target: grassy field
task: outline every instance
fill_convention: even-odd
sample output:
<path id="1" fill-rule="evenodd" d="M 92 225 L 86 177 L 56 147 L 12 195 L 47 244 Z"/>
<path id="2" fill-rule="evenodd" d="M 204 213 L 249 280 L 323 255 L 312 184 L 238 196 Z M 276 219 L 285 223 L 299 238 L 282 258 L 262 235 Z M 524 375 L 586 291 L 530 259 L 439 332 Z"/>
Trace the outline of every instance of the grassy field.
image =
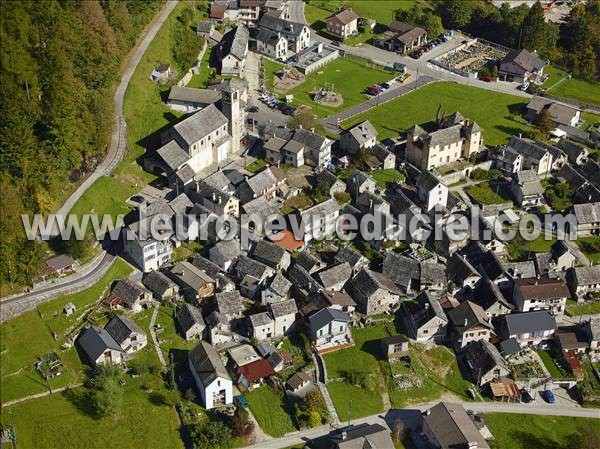
<path id="1" fill-rule="evenodd" d="M 290 415 L 285 409 L 286 406 L 283 394 L 277 393 L 268 385 L 264 385 L 252 391 L 244 393 L 253 414 L 264 432 L 274 437 L 281 437 L 286 433 L 296 430 Z"/>
<path id="2" fill-rule="evenodd" d="M 533 448 L 562 449 L 579 447 L 574 439 L 583 427 L 588 429 L 590 434 L 600 438 L 600 427 L 597 420 L 585 418 L 562 417 L 499 413 L 490 413 L 485 415 L 488 426 L 497 441 L 496 448 L 501 449 L 529 449 Z"/>
<path id="3" fill-rule="evenodd" d="M 581 304 L 577 303 L 575 300 L 567 299 L 567 304 L 566 308 L 567 314 L 573 316 L 589 314 L 596 314 L 600 313 L 600 300 L 591 301 L 587 301 Z"/>
<path id="4" fill-rule="evenodd" d="M 79 382 L 81 378 L 82 365 L 74 348 L 63 351 L 58 349 L 71 331 L 77 328 L 79 320 L 106 291 L 113 280 L 127 276 L 131 270 L 130 266 L 118 259 L 99 282 L 88 289 L 76 294 L 57 298 L 42 305 L 37 309 L 26 313 L 15 319 L 7 321 L 0 326 L 0 400 L 3 402 Z M 33 366 L 38 356 L 56 350 L 64 365 L 63 374 L 46 382 Z M 76 313 L 70 316 L 63 315 L 64 304 L 71 302 L 77 307 Z"/>
<path id="5" fill-rule="evenodd" d="M 282 70 L 284 66 L 281 64 L 265 57 L 266 58 L 262 58 L 262 62 L 263 66 L 265 84 L 268 91 L 274 92 L 274 82 L 275 74 Z"/>
<path id="6" fill-rule="evenodd" d="M 127 449 L 136 447 L 153 448 L 184 448 L 179 432 L 179 421 L 174 409 L 156 402 L 156 393 L 147 392 L 142 386 L 149 382 L 161 381 L 159 377 L 148 374 L 137 379 L 127 376 L 123 400 L 119 415 L 113 418 L 97 418 L 85 390 L 80 388 L 25 402 L 2 409 L 2 424 L 14 424 L 18 447 L 22 449 L 37 449 L 88 448 L 92 449 L 111 448 L 120 448 Z"/>
<path id="7" fill-rule="evenodd" d="M 537 352 L 549 373 L 552 377 L 559 378 L 569 377 L 569 373 L 566 372 L 562 366 L 560 366 L 553 356 L 549 351 L 541 350 L 537 350 Z"/>
<path id="8" fill-rule="evenodd" d="M 376 67 L 369 67 L 348 58 L 338 58 L 325 66 L 322 70 L 314 72 L 307 76 L 304 82 L 287 93 L 294 95 L 294 106 L 304 104 L 313 107 L 318 117 L 325 117 L 339 112 L 367 101 L 366 95 L 362 92 L 370 85 L 388 81 L 393 78 L 392 74 Z M 327 86 L 332 87 L 335 92 L 343 96 L 343 104 L 336 108 L 316 104 L 308 94 L 314 91 Z"/>
<path id="9" fill-rule="evenodd" d="M 190 81 L 187 86 L 193 88 L 205 88 L 208 84 L 211 74 L 215 69 L 209 66 L 211 58 L 212 48 L 208 46 L 203 55 L 200 66 L 200 72 L 192 77 Z"/>
<path id="10" fill-rule="evenodd" d="M 457 110 L 469 119 L 476 122 L 483 130 L 483 138 L 485 145 L 490 146 L 506 143 L 511 136 L 533 130 L 519 115 L 526 102 L 523 98 L 515 96 L 449 82 L 437 82 L 426 86 L 385 104 L 343 122 L 343 128 L 347 129 L 360 122 L 369 119 L 379 132 L 379 139 L 396 137 L 415 124 L 421 124 L 428 123 L 435 119 L 437 110 L 440 104 L 447 115 Z"/>
<path id="11" fill-rule="evenodd" d="M 510 198 L 502 196 L 500 189 L 495 189 L 489 185 L 486 181 L 481 183 L 470 187 L 465 190 L 465 191 L 472 199 L 478 203 L 483 205 L 496 204 L 500 204 L 505 203 L 510 200 Z"/>
<path id="12" fill-rule="evenodd" d="M 543 232 L 537 239 L 530 241 L 525 240 L 518 235 L 514 239 L 507 243 L 507 250 L 509 255 L 509 259 L 513 261 L 519 261 L 528 260 L 530 253 L 550 252 L 552 245 L 557 241 L 553 238 L 550 240 L 545 240 Z"/>
<path id="13" fill-rule="evenodd" d="M 600 263 L 600 236 L 592 236 L 588 237 L 581 237 L 577 239 L 577 243 L 579 247 L 584 253 L 589 260 L 595 264 Z"/>
<path id="14" fill-rule="evenodd" d="M 568 79 L 563 79 L 569 74 L 558 68 L 551 66 L 544 68 L 544 73 L 550 76 L 543 86 L 553 95 L 569 98 L 571 98 L 589 103 L 600 104 L 600 83 L 591 81 L 574 78 Z"/>
<path id="15" fill-rule="evenodd" d="M 380 188 L 385 188 L 389 184 L 393 184 L 400 181 L 404 181 L 404 175 L 395 169 L 381 169 L 370 172 L 370 176 L 375 180 Z"/>
<path id="16" fill-rule="evenodd" d="M 327 388 L 336 410 L 337 415 L 342 422 L 348 420 L 349 412 L 353 420 L 354 419 L 379 413 L 383 411 L 384 407 L 383 401 L 381 395 L 360 387 L 352 385 L 346 382 L 332 382 L 327 384 Z"/>

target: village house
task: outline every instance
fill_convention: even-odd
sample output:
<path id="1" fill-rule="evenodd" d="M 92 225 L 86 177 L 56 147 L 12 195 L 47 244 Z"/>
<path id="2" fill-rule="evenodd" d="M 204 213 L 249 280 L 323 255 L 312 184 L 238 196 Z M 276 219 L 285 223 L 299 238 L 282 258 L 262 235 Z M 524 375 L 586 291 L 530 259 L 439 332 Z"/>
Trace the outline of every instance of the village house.
<path id="1" fill-rule="evenodd" d="M 261 312 L 256 314 L 250 315 L 248 316 L 249 328 L 250 336 L 258 341 L 262 341 L 273 337 L 274 321 L 270 314 L 266 312 Z"/>
<path id="2" fill-rule="evenodd" d="M 170 300 L 177 300 L 179 293 L 179 288 L 176 283 L 171 280 L 164 274 L 158 271 L 152 271 L 144 275 L 142 282 L 145 287 L 152 293 L 154 298 L 162 302 Z"/>
<path id="3" fill-rule="evenodd" d="M 542 204 L 543 200 L 544 189 L 539 180 L 537 173 L 533 170 L 524 170 L 513 174 L 511 184 L 511 192 L 519 206 L 524 209 L 536 208 Z"/>
<path id="4" fill-rule="evenodd" d="M 329 350 L 334 348 L 353 344 L 349 326 L 350 318 L 347 314 L 339 310 L 331 308 L 323 308 L 308 317 L 310 336 L 312 342 L 317 351 Z"/>
<path id="5" fill-rule="evenodd" d="M 273 367 L 269 364 L 267 360 L 261 358 L 261 359 L 252 362 L 243 366 L 238 369 L 238 383 L 247 390 L 250 391 L 259 386 L 263 380 L 275 374 Z"/>
<path id="6" fill-rule="evenodd" d="M 464 289 L 473 290 L 480 280 L 481 279 L 481 275 L 466 258 L 466 257 L 457 253 L 454 253 L 447 262 L 448 292 L 454 295 Z"/>
<path id="7" fill-rule="evenodd" d="M 87 362 L 93 367 L 102 364 L 119 364 L 123 362 L 124 357 L 124 353 L 121 347 L 105 329 L 94 326 L 83 329 L 77 338 L 76 345 Z"/>
<path id="8" fill-rule="evenodd" d="M 355 449 L 359 448 L 364 449 L 378 449 L 393 448 L 394 444 L 391 438 L 389 430 L 385 427 L 379 424 L 373 424 L 363 423 L 354 425 L 352 424 L 333 431 L 329 436 L 329 444 L 332 449 Z"/>
<path id="9" fill-rule="evenodd" d="M 298 213 L 299 217 L 304 228 L 304 235 L 301 236 L 306 244 L 313 240 L 325 237 L 336 232 L 340 209 L 336 199 L 329 199 L 325 201 Z"/>
<path id="10" fill-rule="evenodd" d="M 573 210 L 577 223 L 577 237 L 596 235 L 600 232 L 600 202 L 591 203 L 577 204 L 573 205 Z"/>
<path id="11" fill-rule="evenodd" d="M 566 154 L 568 159 L 569 163 L 576 165 L 583 165 L 587 160 L 589 155 L 589 151 L 582 145 L 573 141 L 563 137 L 558 142 L 556 146 Z"/>
<path id="12" fill-rule="evenodd" d="M 545 79 L 543 72 L 546 62 L 539 58 L 536 52 L 531 52 L 525 49 L 510 51 L 500 63 L 498 74 L 500 80 L 517 82 L 522 84 L 530 82 L 541 83 Z"/>
<path id="13" fill-rule="evenodd" d="M 216 59 L 220 62 L 220 73 L 223 75 L 235 75 L 239 76 L 243 71 L 245 66 L 248 49 L 249 31 L 245 26 L 240 24 L 236 27 L 225 34 L 220 42 L 215 48 Z"/>
<path id="14" fill-rule="evenodd" d="M 353 299 L 348 293 L 324 290 L 320 291 L 321 298 L 326 306 L 337 309 L 343 311 L 352 317 L 354 312 L 356 308 L 356 303 Z"/>
<path id="15" fill-rule="evenodd" d="M 581 118 L 579 110 L 561 103 L 556 103 L 549 99 L 543 97 L 535 96 L 530 101 L 526 107 L 525 118 L 531 122 L 535 122 L 541 113 L 546 110 L 549 114 L 554 126 L 565 125 L 573 127 L 577 126 Z"/>
<path id="16" fill-rule="evenodd" d="M 519 311 L 526 312 L 540 310 L 547 310 L 556 315 L 562 315 L 566 307 L 566 299 L 570 294 L 565 282 L 559 279 L 545 278 L 523 278 L 514 280 L 513 301 Z"/>
<path id="17" fill-rule="evenodd" d="M 264 305 L 281 301 L 288 299 L 290 290 L 293 284 L 281 273 L 277 273 L 273 278 L 267 287 L 264 288 L 261 293 L 261 303 Z"/>
<path id="18" fill-rule="evenodd" d="M 266 240 L 259 240 L 254 246 L 252 253 L 252 258 L 271 267 L 276 270 L 286 270 L 289 266 L 291 262 L 290 254 L 285 250 L 276 244 Z"/>
<path id="19" fill-rule="evenodd" d="M 130 319 L 120 315 L 116 315 L 106 324 L 105 329 L 126 354 L 131 354 L 140 350 L 147 345 L 147 337 L 140 327 L 131 320 Z"/>
<path id="20" fill-rule="evenodd" d="M 201 310 L 194 306 L 186 303 L 178 309 L 175 314 L 175 318 L 178 324 L 178 327 L 183 337 L 187 340 L 199 340 L 203 337 L 206 327 L 205 321 L 202 316 Z"/>
<path id="21" fill-rule="evenodd" d="M 188 354 L 188 365 L 200 394 L 203 407 L 208 410 L 229 405 L 233 403 L 233 397 L 232 382 L 219 355 L 212 345 L 204 341 L 200 341 Z"/>
<path id="22" fill-rule="evenodd" d="M 600 318 L 591 318 L 584 323 L 584 330 L 588 339 L 589 345 L 589 350 L 588 355 L 591 361 L 596 362 L 600 360 Z"/>
<path id="23" fill-rule="evenodd" d="M 468 371 L 471 379 L 476 385 L 483 386 L 501 377 L 507 376 L 511 373 L 508 365 L 496 347 L 487 340 L 473 341 L 463 348 L 461 354 L 461 358 L 464 364 L 469 368 Z"/>
<path id="24" fill-rule="evenodd" d="M 134 313 L 141 312 L 142 308 L 147 307 L 150 305 L 152 298 L 151 293 L 136 283 L 128 279 L 120 279 L 115 285 L 107 301 L 108 305 L 112 308 L 122 307 L 130 310 Z"/>
<path id="25" fill-rule="evenodd" d="M 275 270 L 267 265 L 262 263 L 247 256 L 241 256 L 238 260 L 234 267 L 234 273 L 238 281 L 242 281 L 245 276 L 250 276 L 255 279 L 261 284 L 265 282 L 267 278 L 271 277 L 275 272 Z"/>
<path id="26" fill-rule="evenodd" d="M 523 158 L 523 164 L 522 169 L 533 169 L 540 177 L 551 171 L 553 163 L 552 156 L 544 142 L 512 136 L 507 145 L 510 150 L 520 154 Z"/>
<path id="27" fill-rule="evenodd" d="M 455 348 L 459 349 L 463 348 L 472 341 L 483 340 L 489 341 L 493 334 L 495 335 L 494 329 L 486 313 L 479 305 L 469 301 L 465 301 L 455 308 L 448 311 L 449 325 L 448 334 Z"/>
<path id="28" fill-rule="evenodd" d="M 571 293 L 577 297 L 579 302 L 582 302 L 589 293 L 600 292 L 600 265 L 594 265 L 596 266 L 582 267 L 577 267 L 569 269 L 567 273 L 567 280 Z"/>
<path id="29" fill-rule="evenodd" d="M 469 449 L 490 449 L 490 447 L 481 433 L 465 410 L 462 405 L 448 402 L 441 402 L 424 412 L 422 430 L 428 443 L 437 448 L 444 449 L 462 448 Z"/>
<path id="30" fill-rule="evenodd" d="M 340 148 L 353 155 L 358 155 L 361 150 L 365 150 L 374 146 L 377 142 L 378 131 L 377 131 L 370 121 L 367 120 L 354 126 L 340 135 Z"/>
<path id="31" fill-rule="evenodd" d="M 449 191 L 446 185 L 441 182 L 434 174 L 427 170 L 423 170 L 416 180 L 417 194 L 426 212 L 428 212 L 438 205 L 446 208 L 448 201 L 448 197 Z"/>
<path id="32" fill-rule="evenodd" d="M 277 17 L 269 15 L 264 15 L 261 19 L 258 26 L 260 36 L 260 31 L 267 30 L 284 38 L 287 42 L 287 50 L 293 53 L 298 53 L 310 46 L 311 34 L 310 29 L 306 24 L 293 22 Z M 267 54 L 267 56 L 274 56 L 266 53 L 265 41 L 262 37 L 257 42 L 257 49 L 259 53 Z"/>
<path id="33" fill-rule="evenodd" d="M 535 311 L 524 313 L 515 313 L 504 316 L 499 325 L 499 333 L 503 340 L 511 339 L 515 339 L 520 347 L 533 346 L 531 347 L 547 346 L 554 337 L 555 331 L 557 327 L 554 317 L 547 311 Z"/>
<path id="34" fill-rule="evenodd" d="M 412 339 L 422 343 L 430 342 L 441 343 L 446 338 L 448 319 L 437 298 L 433 297 L 428 291 L 424 290 L 417 296 L 416 301 L 406 301 L 401 303 L 399 315 L 403 323 L 407 336 Z"/>
<path id="35" fill-rule="evenodd" d="M 346 191 L 346 184 L 331 172 L 326 169 L 318 173 L 315 179 L 315 184 L 316 188 L 321 188 L 325 189 L 330 197 L 334 197 L 336 193 L 341 193 Z"/>
<path id="36" fill-rule="evenodd" d="M 170 108 L 180 112 L 188 113 L 197 111 L 217 102 L 221 99 L 221 94 L 220 92 L 208 89 L 204 89 L 192 88 L 175 85 L 171 87 L 168 98 L 166 103 Z"/>
<path id="37" fill-rule="evenodd" d="M 555 271 L 565 271 L 573 267 L 577 261 L 577 259 L 568 246 L 564 240 L 559 240 L 553 244 L 551 248 L 551 254 L 553 265 Z M 533 275 L 530 277 L 534 277 Z"/>
<path id="38" fill-rule="evenodd" d="M 220 190 L 202 181 L 197 184 L 196 189 L 192 194 L 192 195 L 195 200 L 209 211 L 220 217 L 221 216 L 228 215 L 235 218 L 239 217 L 239 199 L 234 195 L 222 190 Z"/>
<path id="39" fill-rule="evenodd" d="M 352 270 L 350 266 L 347 262 L 331 266 L 317 273 L 315 276 L 326 290 L 335 291 L 340 291 L 352 275 Z"/>
<path id="40" fill-rule="evenodd" d="M 286 390 L 292 393 L 296 393 L 296 394 L 300 392 L 311 385 L 311 377 L 307 373 L 303 372 L 299 372 L 294 374 L 287 380 L 286 385 Z"/>
<path id="41" fill-rule="evenodd" d="M 345 9 L 329 17 L 326 21 L 327 27 L 327 31 L 344 39 L 352 36 L 358 33 L 358 22 L 359 16 L 350 9 Z"/>
<path id="42" fill-rule="evenodd" d="M 275 197 L 277 191 L 285 182 L 286 176 L 284 172 L 277 167 L 270 167 L 250 177 L 246 178 L 239 188 L 239 196 L 242 202 L 248 202 L 252 200 L 263 196 L 267 199 L 271 199 Z"/>
<path id="43" fill-rule="evenodd" d="M 399 21 L 392 21 L 388 26 L 388 30 L 376 38 L 374 44 L 379 47 L 389 51 L 405 54 L 421 46 L 427 42 L 427 33 L 424 29 Z"/>
<path id="44" fill-rule="evenodd" d="M 409 350 L 409 343 L 407 338 L 401 335 L 396 335 L 383 338 L 380 341 L 382 351 L 387 360 L 391 362 L 410 355 Z"/>
<path id="45" fill-rule="evenodd" d="M 240 243 L 237 239 L 233 239 L 231 240 L 222 240 L 218 242 L 209 249 L 209 260 L 225 271 L 229 270 L 235 262 L 242 254 Z"/>
<path id="46" fill-rule="evenodd" d="M 419 269 L 420 277 L 419 288 L 422 290 L 426 289 L 429 291 L 444 291 L 447 287 L 447 282 L 446 267 L 444 264 L 435 262 L 431 260 L 426 260 L 420 264 Z"/>
<path id="47" fill-rule="evenodd" d="M 242 318 L 245 309 L 242 298 L 239 291 L 235 290 L 230 292 L 224 292 L 216 293 L 215 296 L 216 309 L 223 317 L 230 321 L 236 319 Z"/>
<path id="48" fill-rule="evenodd" d="M 171 243 L 168 239 L 160 240 L 156 240 L 150 236 L 150 233 L 145 237 L 140 234 L 140 223 L 136 222 L 123 227 L 123 236 L 124 252 L 142 272 L 146 273 L 158 269 L 165 264 L 171 261 L 173 251 L 173 247 Z"/>
<path id="49" fill-rule="evenodd" d="M 266 160 L 274 164 L 284 163 L 296 167 L 307 165 L 320 170 L 325 168 L 331 160 L 331 148 L 333 144 L 333 140 L 317 134 L 312 130 L 308 130 L 300 128 L 293 130 L 285 128 L 273 128 L 270 130 L 265 131 L 265 146 Z"/>
<path id="50" fill-rule="evenodd" d="M 368 259 L 352 249 L 350 246 L 342 246 L 338 251 L 334 257 L 335 261 L 339 263 L 347 262 L 355 274 L 363 268 L 367 266 L 369 262 Z"/>
<path id="51" fill-rule="evenodd" d="M 62 254 L 46 259 L 45 264 L 45 268 L 40 274 L 36 276 L 36 279 L 45 279 L 50 276 L 59 276 L 63 274 L 67 273 L 73 270 L 77 263 L 70 255 L 65 254 Z"/>
<path id="52" fill-rule="evenodd" d="M 186 261 L 179 261 L 171 269 L 169 273 L 172 278 L 179 286 L 179 291 L 180 295 L 193 304 L 199 304 L 203 299 L 213 296 L 215 289 L 216 281 L 203 271 L 191 263 Z"/>
<path id="53" fill-rule="evenodd" d="M 423 170 L 429 170 L 447 165 L 462 159 L 468 160 L 471 155 L 479 152 L 483 142 L 481 128 L 475 123 L 470 121 L 457 112 L 440 121 L 434 131 L 427 132 L 420 125 L 415 125 L 407 130 L 406 157 L 408 162 Z"/>
<path id="54" fill-rule="evenodd" d="M 402 292 L 407 293 L 412 289 L 415 288 L 420 279 L 420 273 L 418 261 L 410 257 L 390 251 L 386 255 L 383 264 L 383 272 Z"/>
<path id="55" fill-rule="evenodd" d="M 378 169 L 394 169 L 396 165 L 396 155 L 391 151 L 393 147 L 384 145 L 383 143 L 376 143 L 375 145 L 367 149 L 367 156 L 366 163 L 371 170 Z M 402 180 L 399 175 L 397 181 Z"/>
<path id="56" fill-rule="evenodd" d="M 208 20 L 202 20 L 197 23 L 196 30 L 196 34 L 204 39 L 207 43 L 209 47 L 213 47 L 219 43 L 223 37 L 221 33 L 216 30 L 214 23 Z M 207 47 L 206 51 L 210 51 Z"/>
<path id="57" fill-rule="evenodd" d="M 297 307 L 294 299 L 288 299 L 288 300 L 272 303 L 268 307 L 274 321 L 274 337 L 278 338 L 286 336 L 294 327 L 296 319 Z"/>
<path id="58" fill-rule="evenodd" d="M 504 145 L 502 145 L 489 150 L 489 155 L 493 163 L 492 168 L 502 171 L 510 175 L 522 170 L 524 161 L 523 156 L 511 148 Z"/>
<path id="59" fill-rule="evenodd" d="M 384 274 L 372 271 L 364 267 L 355 277 L 349 281 L 348 291 L 356 302 L 360 312 L 367 315 L 382 313 L 392 310 L 398 307 L 400 303 L 400 291 L 393 281 Z"/>
<path id="60" fill-rule="evenodd" d="M 374 179 L 365 173 L 359 170 L 354 170 L 348 178 L 346 182 L 347 186 L 347 190 L 355 201 L 361 193 L 368 192 L 374 193 L 377 188 L 377 185 Z"/>

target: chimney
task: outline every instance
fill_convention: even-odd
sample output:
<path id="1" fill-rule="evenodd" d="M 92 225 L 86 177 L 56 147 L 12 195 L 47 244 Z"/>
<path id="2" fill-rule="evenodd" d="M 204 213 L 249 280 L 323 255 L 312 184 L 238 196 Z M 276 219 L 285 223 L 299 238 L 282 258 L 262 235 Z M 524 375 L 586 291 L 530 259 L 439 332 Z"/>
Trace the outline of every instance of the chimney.
<path id="1" fill-rule="evenodd" d="M 216 200 L 216 195 L 214 191 L 212 194 L 212 201 L 215 202 Z"/>
<path id="2" fill-rule="evenodd" d="M 347 439 L 347 432 L 345 431 L 343 431 L 341 435 L 341 438 L 343 441 Z"/>
<path id="3" fill-rule="evenodd" d="M 468 324 L 468 320 L 466 317 L 464 320 L 464 326 L 465 328 Z"/>

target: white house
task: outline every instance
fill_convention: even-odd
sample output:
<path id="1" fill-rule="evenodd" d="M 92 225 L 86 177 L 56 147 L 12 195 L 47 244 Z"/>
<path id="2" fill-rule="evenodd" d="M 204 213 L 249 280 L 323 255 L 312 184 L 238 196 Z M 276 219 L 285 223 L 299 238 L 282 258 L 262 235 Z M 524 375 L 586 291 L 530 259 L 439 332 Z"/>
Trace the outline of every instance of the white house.
<path id="1" fill-rule="evenodd" d="M 358 22 L 359 16 L 350 9 L 344 9 L 344 10 L 331 16 L 327 20 L 327 31 L 328 31 L 345 39 L 353 35 L 358 33 Z"/>
<path id="2" fill-rule="evenodd" d="M 274 320 L 274 337 L 277 338 L 287 335 L 294 325 L 296 320 L 297 307 L 294 299 L 290 299 L 284 301 L 276 302 L 269 305 L 270 312 Z"/>
<path id="3" fill-rule="evenodd" d="M 248 316 L 250 335 L 257 340 L 260 341 L 274 337 L 274 321 L 268 312 L 261 312 L 256 314 Z"/>
<path id="4" fill-rule="evenodd" d="M 123 350 L 110 334 L 103 328 L 92 326 L 83 330 L 78 337 L 76 343 L 85 357 L 87 362 L 94 367 L 100 364 L 118 364 L 122 363 L 124 354 Z"/>
<path id="5" fill-rule="evenodd" d="M 189 353 L 188 358 L 188 365 L 200 394 L 203 405 L 207 410 L 232 404 L 233 398 L 232 381 L 223 364 L 217 351 L 208 343 L 204 341 L 200 341 Z"/>
<path id="6" fill-rule="evenodd" d="M 125 353 L 131 354 L 140 350 L 147 345 L 147 337 L 140 327 L 131 320 L 123 316 L 116 315 L 106 324 L 105 329 L 113 338 Z"/>
<path id="7" fill-rule="evenodd" d="M 304 235 L 303 237 L 305 244 L 316 238 L 322 238 L 328 236 L 336 231 L 337 223 L 339 216 L 340 207 L 335 199 L 329 199 L 324 202 L 303 211 L 299 213 L 300 218 L 304 227 Z"/>
<path id="8" fill-rule="evenodd" d="M 140 226 L 139 222 L 135 222 L 124 228 L 124 251 L 135 264 L 144 272 L 148 272 L 159 269 L 163 265 L 171 260 L 173 249 L 171 242 L 168 240 L 156 240 L 151 237 L 148 230 L 148 238 L 145 238 L 139 234 Z"/>
<path id="9" fill-rule="evenodd" d="M 308 319 L 311 338 L 315 347 L 319 350 L 324 350 L 347 345 L 352 344 L 352 341 L 349 326 L 350 318 L 346 313 L 340 310 L 331 308 L 324 308 L 311 315 Z"/>
<path id="10" fill-rule="evenodd" d="M 519 311 L 526 312 L 540 310 L 547 310 L 556 315 L 560 315 L 564 313 L 566 306 L 566 298 L 570 297 L 570 293 L 564 281 L 560 279 L 542 278 L 523 278 L 514 280 L 513 301 Z"/>
<path id="11" fill-rule="evenodd" d="M 447 206 L 449 190 L 447 186 L 434 176 L 431 172 L 424 170 L 419 176 L 416 183 L 417 189 L 417 194 L 425 209 L 428 212 L 438 205 L 445 207 Z"/>

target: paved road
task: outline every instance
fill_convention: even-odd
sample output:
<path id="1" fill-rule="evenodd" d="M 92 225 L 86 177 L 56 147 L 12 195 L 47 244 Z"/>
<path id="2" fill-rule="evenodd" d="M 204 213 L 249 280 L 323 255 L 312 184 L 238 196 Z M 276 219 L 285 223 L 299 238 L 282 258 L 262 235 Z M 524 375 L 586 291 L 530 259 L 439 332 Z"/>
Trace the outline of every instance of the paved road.
<path id="1" fill-rule="evenodd" d="M 137 66 L 146 50 L 178 2 L 170 0 L 155 18 L 148 27 L 142 39 L 130 54 L 119 85 L 115 93 L 115 128 L 112 133 L 110 145 L 105 159 L 66 201 L 57 213 L 66 215 L 75 203 L 83 194 L 99 177 L 109 174 L 122 159 L 126 146 L 125 122 L 123 118 L 123 99 L 129 82 Z M 12 296 L 0 300 L 0 323 L 17 316 L 58 295 L 78 292 L 97 282 L 114 262 L 115 256 L 112 250 L 101 252 L 95 259 L 86 266 L 82 267 L 76 275 L 62 279 L 55 284 L 35 291 Z"/>
<path id="2" fill-rule="evenodd" d="M 333 132 L 338 133 L 342 131 L 338 128 L 338 122 L 341 122 L 349 118 L 369 110 L 418 88 L 437 80 L 436 79 L 425 75 L 426 76 L 421 76 L 417 79 L 404 85 L 398 85 L 374 97 L 369 100 L 354 107 L 343 111 L 337 114 L 324 119 L 322 122 L 326 128 Z"/>
<path id="3" fill-rule="evenodd" d="M 304 1 L 297 0 L 293 0 L 288 2 L 289 20 L 293 22 L 300 23 L 306 23 L 304 12 L 304 8 L 305 6 Z"/>
<path id="4" fill-rule="evenodd" d="M 74 191 L 57 212 L 57 214 L 66 215 L 91 185 L 102 176 L 110 174 L 122 159 L 126 149 L 126 126 L 123 116 L 123 100 L 129 82 L 138 64 L 149 45 L 178 2 L 171 0 L 155 18 L 148 27 L 142 39 L 132 51 L 124 68 L 123 74 L 114 96 L 115 107 L 114 111 L 115 123 L 108 150 L 104 159 L 90 176 Z M 57 235 L 59 230 L 55 229 L 52 235 Z"/>
<path id="5" fill-rule="evenodd" d="M 530 414 L 553 416 L 565 416 L 595 418 L 600 419 L 600 409 L 596 409 L 569 407 L 563 407 L 546 404 L 511 404 L 492 402 L 481 402 L 473 403 L 454 401 L 460 403 L 467 409 L 471 409 L 480 413 L 507 413 Z M 350 421 L 354 425 L 365 423 L 372 424 L 379 424 L 390 428 L 397 419 L 401 419 L 407 427 L 413 428 L 420 424 L 421 412 L 436 404 L 437 402 L 422 404 L 402 409 L 393 409 L 384 414 L 379 414 Z M 313 439 L 327 435 L 335 427 L 326 425 L 286 435 L 283 437 L 262 442 L 248 447 L 250 449 L 278 449 L 306 442 Z"/>

